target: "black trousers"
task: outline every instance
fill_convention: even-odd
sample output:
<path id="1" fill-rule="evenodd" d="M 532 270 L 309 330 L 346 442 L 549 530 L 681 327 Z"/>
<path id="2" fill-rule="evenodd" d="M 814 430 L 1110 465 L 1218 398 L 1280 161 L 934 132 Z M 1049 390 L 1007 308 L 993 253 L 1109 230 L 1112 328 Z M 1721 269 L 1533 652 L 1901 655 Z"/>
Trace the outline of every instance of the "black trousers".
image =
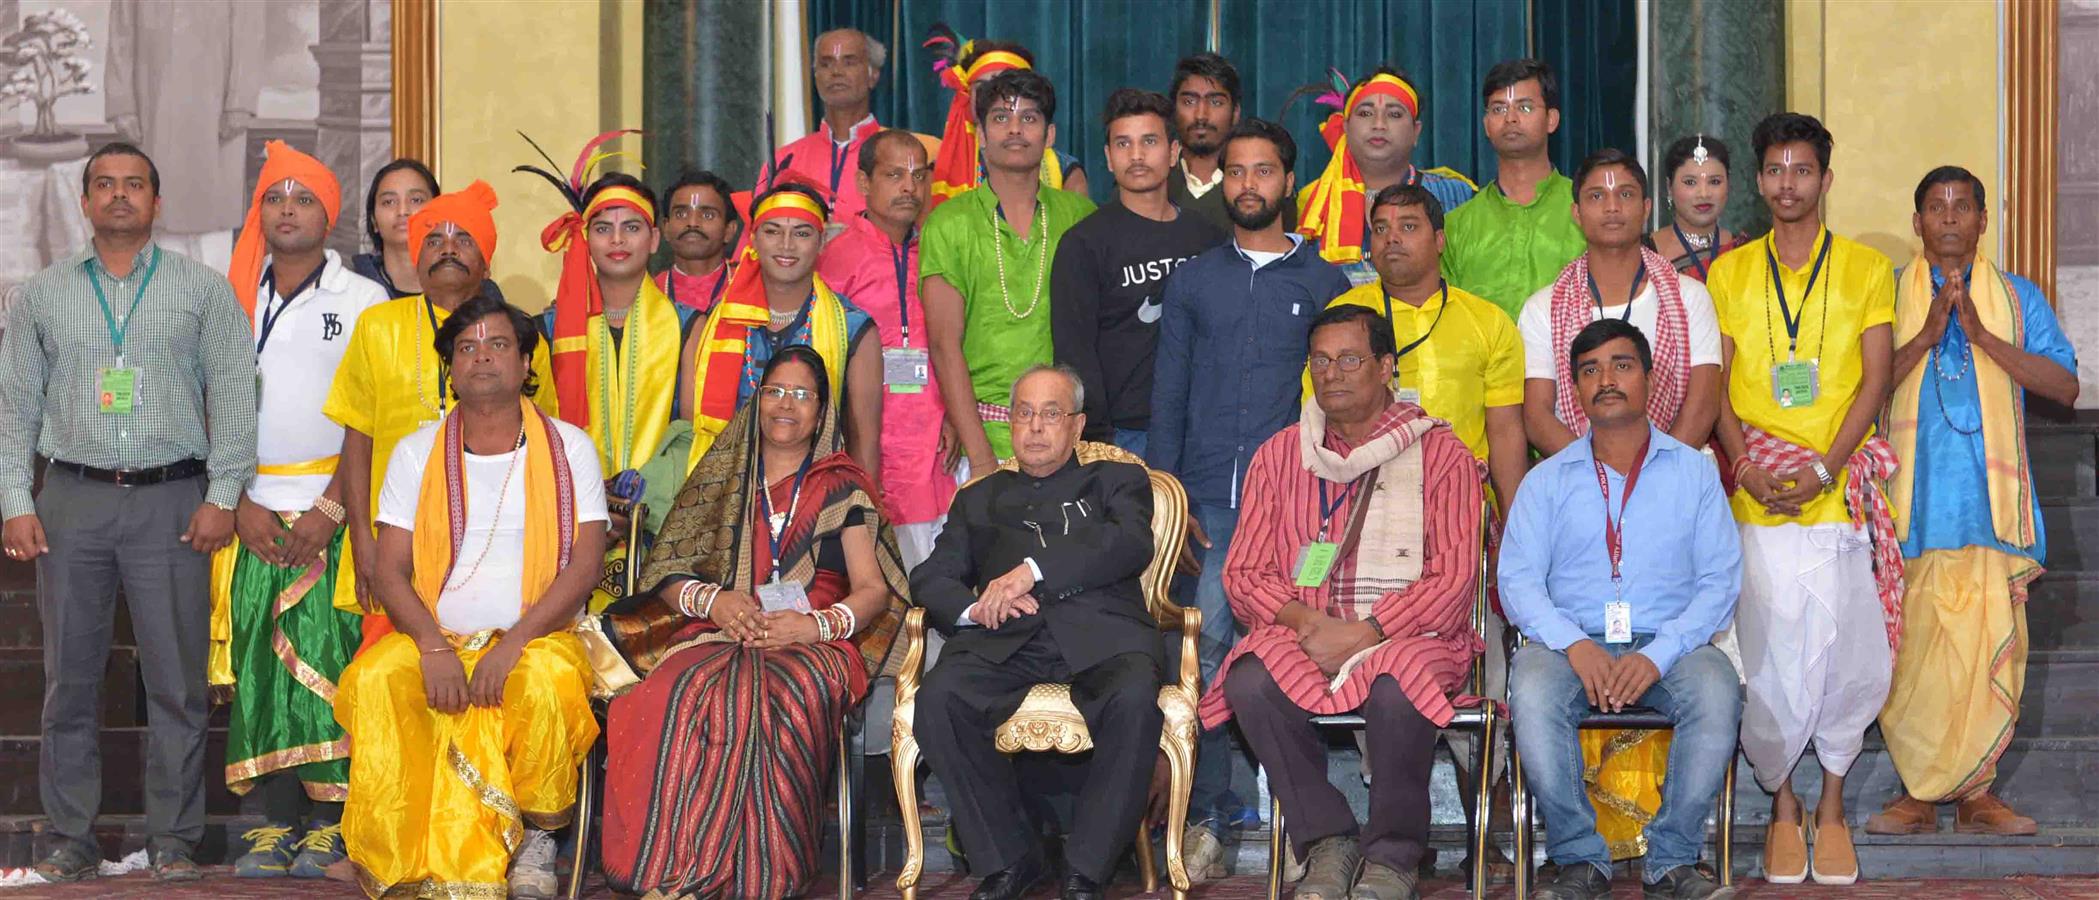
<path id="1" fill-rule="evenodd" d="M 1070 869 L 1104 884 L 1134 835 L 1144 808 L 1163 721 L 1157 702 L 1160 677 L 1154 658 L 1142 653 L 1120 654 L 1076 674 L 1069 669 L 1047 629 L 1040 629 L 1004 663 L 994 663 L 949 643 L 917 693 L 914 734 L 953 808 L 952 821 L 974 868 L 987 873 L 1004 870 L 1039 850 L 1039 832 L 1023 796 L 1014 761 L 994 748 L 993 731 L 1016 711 L 1033 684 L 1071 683 L 1073 700 L 1095 744 L 1064 848 Z"/>
<path id="2" fill-rule="evenodd" d="M 1366 720 L 1366 749 L 1371 774 L 1369 819 L 1360 830 L 1344 795 L 1328 780 L 1328 744 L 1310 721 L 1312 715 L 1288 698 L 1257 657 L 1245 656 L 1234 663 L 1223 686 L 1233 713 L 1251 750 L 1268 772 L 1270 787 L 1282 804 L 1287 830 L 1300 859 L 1314 841 L 1332 836 L 1359 834 L 1364 858 L 1403 872 L 1414 872 L 1426 850 L 1431 818 L 1429 784 L 1438 729 L 1413 706 L 1394 678 L 1378 677 L 1359 713 Z"/>

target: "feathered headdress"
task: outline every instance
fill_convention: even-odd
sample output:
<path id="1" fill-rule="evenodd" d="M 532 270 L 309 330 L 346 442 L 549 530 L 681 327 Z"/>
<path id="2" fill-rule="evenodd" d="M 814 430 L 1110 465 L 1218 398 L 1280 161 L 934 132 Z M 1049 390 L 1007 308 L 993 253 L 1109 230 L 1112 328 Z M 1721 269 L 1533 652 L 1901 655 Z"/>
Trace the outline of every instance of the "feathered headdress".
<path id="1" fill-rule="evenodd" d="M 947 200 L 976 186 L 978 182 L 979 137 L 976 132 L 971 87 L 974 81 L 988 74 L 1014 69 L 1032 70 L 1032 63 L 1021 54 L 1005 50 L 974 52 L 974 41 L 966 40 L 944 23 L 935 22 L 922 45 L 934 54 L 933 72 L 953 92 L 937 156 L 932 167 L 933 186 L 930 210 Z"/>
<path id="2" fill-rule="evenodd" d="M 1353 86 L 1337 69 L 1328 68 L 1328 83 L 1309 86 L 1298 93 L 1317 92 L 1314 103 L 1334 109 L 1321 125 L 1321 135 L 1334 153 L 1320 176 L 1300 196 L 1298 233 L 1319 240 L 1322 257 L 1335 264 L 1355 263 L 1363 258 L 1363 236 L 1367 205 L 1361 171 L 1347 145 L 1346 124 L 1349 112 L 1368 96 L 1384 95 L 1395 99 L 1417 118 L 1419 114 L 1419 93 L 1407 80 L 1389 72 L 1379 72 Z"/>
<path id="3" fill-rule="evenodd" d="M 554 185 L 571 208 L 542 229 L 542 246 L 550 252 L 564 254 L 554 302 L 555 322 L 550 357 L 560 416 L 581 428 L 590 428 L 588 388 L 588 331 L 591 317 L 602 313 L 603 301 L 587 244 L 587 222 L 597 212 L 616 206 L 629 207 L 652 222 L 656 219 L 652 203 L 640 193 L 625 187 L 610 187 L 585 202 L 584 193 L 599 162 L 627 154 L 623 151 L 597 152 L 602 145 L 624 134 L 642 134 L 638 129 L 625 129 L 603 133 L 586 143 L 565 179 L 557 174 L 561 167 L 529 136 L 519 133 L 547 163 L 547 169 L 521 164 L 512 171 L 536 174 Z"/>

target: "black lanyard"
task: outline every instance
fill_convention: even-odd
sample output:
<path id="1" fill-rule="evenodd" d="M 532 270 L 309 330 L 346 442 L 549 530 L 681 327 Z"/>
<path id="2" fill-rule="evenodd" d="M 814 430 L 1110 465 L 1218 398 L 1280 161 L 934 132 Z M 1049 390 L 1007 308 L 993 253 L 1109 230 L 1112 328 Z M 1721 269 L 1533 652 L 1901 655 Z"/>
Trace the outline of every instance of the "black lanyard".
<path id="1" fill-rule="evenodd" d="M 267 299 L 260 321 L 260 333 L 257 338 L 256 351 L 258 358 L 266 346 L 276 326 L 297 298 L 316 286 L 326 268 L 325 263 L 313 270 L 290 295 L 282 297 L 283 303 L 278 305 L 279 294 L 275 291 L 274 268 L 266 270 L 262 277 L 259 290 Z"/>
<path id="2" fill-rule="evenodd" d="M 1620 317 L 1620 321 L 1629 321 L 1634 301 L 1638 295 L 1646 274 L 1644 258 L 1637 269 L 1629 291 L 1624 311 Z M 1591 269 L 1587 272 L 1588 288 L 1596 305 L 1599 318 L 1609 318 L 1604 312 L 1605 306 L 1600 289 Z"/>
<path id="3" fill-rule="evenodd" d="M 1397 356 L 1402 359 L 1409 353 L 1428 340 L 1439 324 L 1449 305 L 1447 293 L 1447 282 L 1439 277 L 1439 286 L 1437 296 L 1441 298 L 1441 303 L 1429 329 L 1403 347 L 1398 350 Z M 1392 298 L 1389 292 L 1381 292 L 1384 300 L 1385 314 L 1388 322 L 1394 322 L 1394 308 Z"/>
<path id="4" fill-rule="evenodd" d="M 438 410 L 442 415 L 446 408 L 449 360 L 440 358 L 436 367 Z M 433 333 L 433 343 L 440 326 L 433 303 L 424 295 L 425 310 Z M 429 352 L 436 353 L 434 345 Z"/>
<path id="5" fill-rule="evenodd" d="M 841 145 L 838 141 L 831 139 L 826 125 L 826 139 L 830 149 L 830 186 L 831 196 L 835 198 L 838 194 L 844 170 L 852 158 L 852 154 L 841 150 Z M 849 147 L 852 137 L 852 133 L 849 129 L 847 143 Z"/>
<path id="6" fill-rule="evenodd" d="M 895 269 L 899 316 L 903 348 L 910 348 L 910 332 L 907 295 L 910 273 L 910 246 L 915 237 L 915 226 L 907 232 L 903 245 L 890 245 L 890 253 Z"/>
<path id="7" fill-rule="evenodd" d="M 1805 309 L 1821 272 L 1831 245 L 1833 236 L 1825 231 L 1808 280 L 1802 295 L 1800 314 L 1795 314 L 1789 306 L 1774 249 L 1775 235 L 1766 239 L 1766 253 L 1771 287 L 1776 294 L 1781 314 L 1789 339 L 1789 360 L 1793 358 L 1797 348 L 1798 333 Z M 1825 297 L 1824 310 L 1826 319 L 1827 291 L 1825 286 Z"/>
<path id="8" fill-rule="evenodd" d="M 728 278 L 726 259 L 712 274 L 717 275 L 716 283 L 710 291 L 708 305 L 700 311 L 711 311 L 725 289 Z M 666 272 L 665 289 L 668 297 L 675 306 L 677 302 L 677 282 L 679 273 L 674 264 L 672 269 Z M 693 276 L 701 279 L 707 276 Z"/>
<path id="9" fill-rule="evenodd" d="M 777 529 L 771 523 L 772 507 L 770 500 L 770 484 L 766 478 L 762 452 L 758 460 L 758 475 L 761 510 L 766 525 L 772 575 L 772 582 L 778 583 L 781 565 L 780 556 L 785 534 L 793 521 L 798 505 L 804 479 L 809 471 L 813 457 L 813 452 L 805 456 L 794 479 L 790 505 L 785 518 Z"/>
<path id="10" fill-rule="evenodd" d="M 1319 493 L 1321 516 L 1317 540 L 1324 541 L 1328 534 L 1330 520 L 1339 511 L 1340 507 L 1350 499 L 1356 491 L 1359 481 L 1351 481 L 1346 489 L 1337 497 L 1330 499 L 1326 479 L 1318 477 L 1317 484 Z"/>
<path id="11" fill-rule="evenodd" d="M 1701 258 L 1700 251 L 1694 247 L 1678 224 L 1672 219 L 1672 228 L 1681 246 L 1690 257 L 1701 281 L 1707 278 L 1709 271 L 1709 263 Z M 1720 232 L 1716 229 L 1707 251 L 1711 260 L 1716 261 L 1720 253 Z"/>

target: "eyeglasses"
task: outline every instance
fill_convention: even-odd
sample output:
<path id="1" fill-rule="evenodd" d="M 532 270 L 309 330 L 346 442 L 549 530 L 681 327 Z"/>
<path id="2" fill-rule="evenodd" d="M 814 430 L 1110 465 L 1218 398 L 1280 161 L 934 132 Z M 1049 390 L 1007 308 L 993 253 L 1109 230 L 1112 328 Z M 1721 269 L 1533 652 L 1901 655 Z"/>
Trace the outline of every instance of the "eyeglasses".
<path id="1" fill-rule="evenodd" d="M 1337 366 L 1341 372 L 1353 372 L 1358 370 L 1368 361 L 1367 357 L 1352 355 L 1346 355 L 1338 357 L 1328 357 L 1321 355 L 1311 357 L 1308 362 L 1308 367 L 1311 372 L 1316 374 L 1325 372 L 1328 368 Z"/>
<path id="2" fill-rule="evenodd" d="M 1025 424 L 1039 419 L 1044 425 L 1054 427 L 1071 414 L 1059 408 L 1052 407 L 1040 410 L 1024 407 L 1017 407 L 1011 410 L 1010 417 L 1012 422 Z"/>
<path id="3" fill-rule="evenodd" d="M 804 388 L 775 385 L 766 385 L 760 388 L 760 396 L 772 400 L 791 399 L 799 404 L 814 401 L 818 395 L 813 391 Z"/>

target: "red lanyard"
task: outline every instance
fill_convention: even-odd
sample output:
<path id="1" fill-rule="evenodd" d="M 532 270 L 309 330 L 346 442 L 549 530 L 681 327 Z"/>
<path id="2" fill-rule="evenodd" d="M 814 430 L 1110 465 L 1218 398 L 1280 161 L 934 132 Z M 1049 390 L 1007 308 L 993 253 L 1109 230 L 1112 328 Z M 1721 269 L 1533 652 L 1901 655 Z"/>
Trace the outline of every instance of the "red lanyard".
<path id="1" fill-rule="evenodd" d="M 1609 495 L 1606 468 L 1600 460 L 1593 460 L 1595 471 L 1604 500 L 1605 527 L 1605 538 L 1611 565 L 1611 575 L 1614 583 L 1621 579 L 1620 569 L 1623 553 L 1623 525 L 1626 509 L 1641 472 L 1651 439 L 1651 432 L 1650 437 L 1643 441 L 1638 455 L 1625 480 L 1625 487 L 1617 520 L 1613 520 L 1609 508 Z"/>

